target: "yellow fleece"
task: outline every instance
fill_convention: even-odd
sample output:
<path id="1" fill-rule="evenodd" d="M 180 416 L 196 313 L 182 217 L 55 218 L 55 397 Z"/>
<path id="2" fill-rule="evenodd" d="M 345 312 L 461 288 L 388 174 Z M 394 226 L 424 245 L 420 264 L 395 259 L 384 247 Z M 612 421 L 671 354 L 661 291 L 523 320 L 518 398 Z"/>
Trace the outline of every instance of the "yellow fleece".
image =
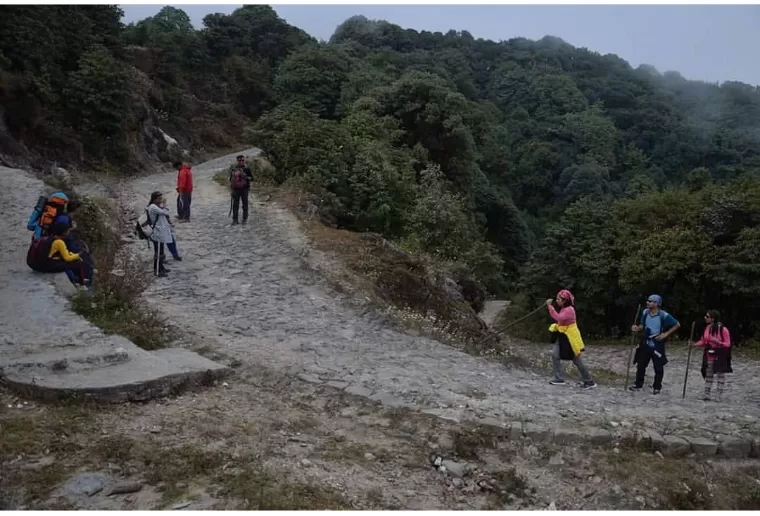
<path id="1" fill-rule="evenodd" d="M 52 243 L 49 254 L 48 258 L 56 258 L 57 253 L 64 261 L 69 262 L 76 261 L 80 259 L 80 255 L 77 253 L 70 253 L 64 241 L 60 238 L 56 238 Z"/>
<path id="2" fill-rule="evenodd" d="M 557 323 L 553 323 L 549 328 L 549 332 L 559 332 L 566 335 L 573 351 L 574 355 L 577 357 L 585 348 L 579 329 L 576 323 L 568 325 L 558 325 Z"/>

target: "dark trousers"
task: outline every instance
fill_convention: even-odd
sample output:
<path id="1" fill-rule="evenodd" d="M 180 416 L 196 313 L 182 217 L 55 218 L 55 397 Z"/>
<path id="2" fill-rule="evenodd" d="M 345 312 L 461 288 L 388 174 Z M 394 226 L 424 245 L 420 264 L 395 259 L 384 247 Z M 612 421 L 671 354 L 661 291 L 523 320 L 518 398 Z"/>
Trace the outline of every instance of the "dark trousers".
<path id="1" fill-rule="evenodd" d="M 240 190 L 233 190 L 231 196 L 232 194 L 232 209 L 233 221 L 236 222 L 238 221 L 238 211 L 240 203 L 242 202 L 243 222 L 246 222 L 248 218 L 249 189 L 242 189 Z"/>
<path id="2" fill-rule="evenodd" d="M 94 263 L 87 247 L 83 242 L 70 236 L 65 239 L 65 242 L 67 247 L 70 252 L 79 254 L 83 262 L 83 267 L 85 275 L 88 281 L 92 281 L 94 267 Z M 69 278 L 74 284 L 76 282 L 73 276 L 73 272 L 70 269 L 66 271 Z"/>
<path id="3" fill-rule="evenodd" d="M 176 240 L 174 240 L 170 243 L 165 244 L 166 247 L 174 258 L 179 258 L 179 253 L 177 247 Z M 165 262 L 166 260 L 165 254 L 162 254 L 160 257 L 161 260 Z"/>
<path id="4" fill-rule="evenodd" d="M 635 386 L 639 388 L 643 388 L 647 368 L 651 359 L 653 366 L 655 375 L 654 378 L 653 389 L 661 390 L 664 373 L 664 364 L 662 359 L 655 356 L 653 350 L 647 348 L 642 350 L 637 363 L 637 368 Z"/>
<path id="5" fill-rule="evenodd" d="M 165 258 L 165 244 L 153 241 L 154 252 L 153 263 L 153 273 L 157 275 L 162 272 L 165 272 L 165 268 L 163 262 Z"/>
<path id="6" fill-rule="evenodd" d="M 92 268 L 83 260 L 79 260 L 72 262 L 66 262 L 62 260 L 47 260 L 42 263 L 36 264 L 31 268 L 37 272 L 50 273 L 57 273 L 64 272 L 72 283 L 83 285 L 92 282 Z"/>
<path id="7" fill-rule="evenodd" d="M 190 220 L 190 209 L 192 198 L 192 193 L 179 193 L 177 199 L 177 212 L 179 220 Z"/>

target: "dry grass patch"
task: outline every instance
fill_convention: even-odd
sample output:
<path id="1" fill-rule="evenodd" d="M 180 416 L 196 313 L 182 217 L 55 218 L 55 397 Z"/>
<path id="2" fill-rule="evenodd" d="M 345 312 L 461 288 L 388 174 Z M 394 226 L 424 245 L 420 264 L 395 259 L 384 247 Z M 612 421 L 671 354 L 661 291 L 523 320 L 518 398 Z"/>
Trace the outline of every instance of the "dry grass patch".
<path id="1" fill-rule="evenodd" d="M 7 408 L 8 402 L 14 399 L 9 396 L 0 395 L 0 471 L 0 483 L 3 489 L 0 493 L 0 505 L 4 505 L 9 509 L 34 504 L 36 500 L 44 499 L 65 477 L 70 470 L 69 462 L 76 461 L 85 444 L 82 439 L 82 434 L 90 430 L 93 420 L 91 410 L 84 406 L 49 406 L 33 408 Z"/>
<path id="2" fill-rule="evenodd" d="M 347 508 L 342 498 L 331 490 L 319 486 L 297 482 L 269 472 L 253 456 L 235 457 L 225 451 L 207 449 L 199 443 L 168 447 L 155 440 L 137 441 L 124 436 L 109 436 L 98 441 L 93 447 L 93 454 L 99 462 L 110 462 L 119 464 L 121 468 L 138 471 L 144 479 L 162 493 L 161 506 L 165 507 L 179 500 L 188 498 L 191 485 L 204 486 L 214 492 L 214 497 L 226 499 L 235 509 L 252 510 L 321 510 Z"/>
<path id="3" fill-rule="evenodd" d="M 350 509 L 348 503 L 337 493 L 331 489 L 304 483 L 288 481 L 264 471 L 249 470 L 229 476 L 223 480 L 223 486 L 219 494 L 240 501 L 239 509 L 244 510 L 331 510 Z"/>
<path id="4" fill-rule="evenodd" d="M 650 452 L 642 452 L 631 449 L 621 449 L 619 454 L 609 452 L 600 454 L 594 465 L 598 475 L 612 482 L 617 482 L 623 485 L 633 486 L 653 499 L 654 508 L 660 510 L 722 510 L 760 508 L 760 492 L 757 481 L 757 471 L 745 469 L 734 461 L 705 462 L 690 458 L 676 459 L 666 457 L 662 459 L 657 457 Z"/>
<path id="5" fill-rule="evenodd" d="M 382 462 L 389 462 L 393 457 L 391 452 L 384 448 L 371 446 L 365 443 L 347 442 L 344 440 L 334 440 L 328 442 L 322 449 L 322 454 L 325 459 L 333 461 L 351 462 L 362 464 L 372 463 L 377 461 Z M 372 457 L 367 456 L 371 453 Z"/>

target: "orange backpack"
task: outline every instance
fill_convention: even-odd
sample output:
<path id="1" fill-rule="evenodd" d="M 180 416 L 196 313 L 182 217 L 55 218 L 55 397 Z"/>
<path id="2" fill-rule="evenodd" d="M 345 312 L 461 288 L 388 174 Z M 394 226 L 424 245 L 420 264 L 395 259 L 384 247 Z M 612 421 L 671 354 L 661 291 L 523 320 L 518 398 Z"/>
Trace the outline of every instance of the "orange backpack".
<path id="1" fill-rule="evenodd" d="M 41 212 L 39 220 L 39 225 L 45 233 L 47 233 L 56 217 L 60 214 L 64 213 L 68 200 L 57 196 L 51 197 L 46 200 Z"/>

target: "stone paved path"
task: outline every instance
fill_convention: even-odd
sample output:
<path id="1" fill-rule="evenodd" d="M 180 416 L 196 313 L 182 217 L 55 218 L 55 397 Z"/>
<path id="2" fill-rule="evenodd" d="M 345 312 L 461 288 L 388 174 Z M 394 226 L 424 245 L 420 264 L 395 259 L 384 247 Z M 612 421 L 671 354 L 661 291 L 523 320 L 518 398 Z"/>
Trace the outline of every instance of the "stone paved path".
<path id="1" fill-rule="evenodd" d="M 44 187 L 40 181 L 23 171 L 0 166 L 0 220 L 4 221 L 0 232 L 3 250 L 0 254 L 0 357 L 20 354 L 30 347 L 36 349 L 39 341 L 45 339 L 45 335 L 57 336 L 46 340 L 50 348 L 59 348 L 103 337 L 100 330 L 67 309 L 66 303 L 55 294 L 55 288 L 48 275 L 34 274 L 26 264 L 26 254 L 31 241 L 32 233 L 26 229 L 26 222 Z"/>
<path id="2" fill-rule="evenodd" d="M 170 263 L 170 277 L 156 281 L 144 295 L 149 303 L 207 345 L 246 364 L 257 364 L 313 382 L 321 382 L 392 405 L 408 405 L 456 419 L 490 417 L 505 421 L 516 420 L 556 424 L 598 425 L 611 421 L 625 421 L 667 432 L 678 429 L 704 434 L 758 430 L 760 390 L 758 364 L 735 364 L 737 383 L 724 404 L 702 402 L 699 357 L 693 356 L 688 397 L 681 399 L 684 360 L 681 351 L 673 348 L 662 395 L 624 392 L 620 387 L 602 386 L 588 393 L 572 387 L 548 386 L 549 370 L 543 375 L 507 368 L 494 362 L 464 354 L 434 340 L 401 333 L 377 317 L 362 312 L 355 302 L 331 290 L 301 259 L 304 243 L 294 217 L 281 207 L 252 197 L 249 225 L 230 226 L 228 191 L 211 180 L 214 172 L 231 161 L 234 154 L 194 168 L 195 184 L 191 223 L 176 225 L 180 249 L 185 259 L 182 263 Z M 135 180 L 130 184 L 136 209 L 143 208 L 151 191 L 158 189 L 169 193 L 170 204 L 174 202 L 175 173 L 167 173 Z M 590 349 L 587 358 L 591 367 L 613 368 L 624 374 L 626 349 Z M 144 242 L 133 244 L 147 261 L 151 255 Z M 529 352 L 548 352 L 548 346 L 536 345 Z"/>

